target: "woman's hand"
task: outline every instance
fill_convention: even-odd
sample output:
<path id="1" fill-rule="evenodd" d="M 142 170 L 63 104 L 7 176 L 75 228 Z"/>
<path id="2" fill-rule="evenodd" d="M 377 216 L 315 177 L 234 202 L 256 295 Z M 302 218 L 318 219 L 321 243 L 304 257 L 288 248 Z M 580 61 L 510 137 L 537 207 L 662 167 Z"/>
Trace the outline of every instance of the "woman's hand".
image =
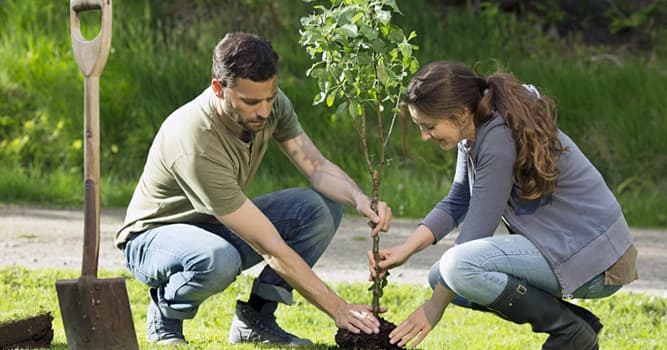
<path id="1" fill-rule="evenodd" d="M 334 315 L 334 320 L 337 327 L 342 329 L 346 329 L 353 333 L 357 334 L 361 332 L 368 334 L 375 334 L 379 333 L 380 322 L 373 314 L 371 306 L 360 304 L 351 304 L 345 303 L 340 306 Z M 386 312 L 387 308 L 381 308 L 380 312 Z"/>
<path id="2" fill-rule="evenodd" d="M 401 265 L 407 261 L 407 260 L 413 253 L 409 246 L 402 244 L 400 245 L 379 250 L 379 261 L 376 262 L 372 251 L 368 251 L 368 255 L 371 277 L 373 277 L 378 273 L 382 276 L 388 270 Z"/>
<path id="3" fill-rule="evenodd" d="M 417 309 L 405 320 L 389 334 L 391 344 L 397 344 L 402 347 L 412 341 L 410 347 L 416 347 L 429 333 L 436 325 L 442 317 L 445 310 L 455 295 L 451 290 L 438 283 L 430 299 Z"/>
<path id="4" fill-rule="evenodd" d="M 416 347 L 424 339 L 440 320 L 444 310 L 436 310 L 431 306 L 429 305 L 430 299 L 417 309 L 405 320 L 390 333 L 390 343 L 394 344 L 398 343 L 398 346 L 402 347 L 412 341 L 410 347 Z"/>
<path id="5" fill-rule="evenodd" d="M 415 231 L 400 245 L 388 248 L 382 249 L 379 252 L 379 261 L 376 262 L 372 252 L 368 252 L 371 274 L 371 278 L 375 276 L 377 272 L 382 276 L 387 270 L 401 265 L 406 262 L 410 256 L 430 245 L 434 242 L 434 237 L 429 228 L 424 225 L 419 225 Z"/>

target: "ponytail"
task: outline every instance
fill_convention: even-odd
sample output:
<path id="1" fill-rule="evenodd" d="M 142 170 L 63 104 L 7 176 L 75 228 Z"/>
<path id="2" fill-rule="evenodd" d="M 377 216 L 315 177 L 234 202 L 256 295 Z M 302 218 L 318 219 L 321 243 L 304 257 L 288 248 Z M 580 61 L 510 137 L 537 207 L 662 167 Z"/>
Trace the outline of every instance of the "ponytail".
<path id="1" fill-rule="evenodd" d="M 494 74 L 487 79 L 489 91 L 480 101 L 480 106 L 484 108 L 491 106 L 502 115 L 511 130 L 515 142 L 516 152 L 516 157 L 514 165 L 514 183 L 520 191 L 521 197 L 531 200 L 553 193 L 556 187 L 556 181 L 559 175 L 558 160 L 564 149 L 558 137 L 557 118 L 557 111 L 553 100 L 545 96 L 541 96 L 523 85 L 509 73 L 498 72 Z"/>

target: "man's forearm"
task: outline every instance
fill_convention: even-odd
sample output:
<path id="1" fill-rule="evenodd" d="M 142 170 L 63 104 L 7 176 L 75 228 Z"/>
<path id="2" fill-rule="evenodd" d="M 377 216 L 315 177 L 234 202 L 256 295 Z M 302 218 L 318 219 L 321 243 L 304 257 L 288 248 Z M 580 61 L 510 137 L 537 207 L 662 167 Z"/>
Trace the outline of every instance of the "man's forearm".
<path id="1" fill-rule="evenodd" d="M 360 188 L 355 181 L 350 178 L 344 171 L 334 164 L 327 160 L 314 171 L 310 179 L 313 188 L 327 197 L 337 202 L 354 208 L 358 207 L 361 201 L 371 201 L 368 197 Z"/>
<path id="2" fill-rule="evenodd" d="M 264 255 L 265 260 L 269 266 L 293 287 L 307 300 L 334 319 L 336 311 L 340 306 L 346 302 L 325 284 L 303 260 L 296 253 L 291 250 L 283 250 L 279 256 Z"/>

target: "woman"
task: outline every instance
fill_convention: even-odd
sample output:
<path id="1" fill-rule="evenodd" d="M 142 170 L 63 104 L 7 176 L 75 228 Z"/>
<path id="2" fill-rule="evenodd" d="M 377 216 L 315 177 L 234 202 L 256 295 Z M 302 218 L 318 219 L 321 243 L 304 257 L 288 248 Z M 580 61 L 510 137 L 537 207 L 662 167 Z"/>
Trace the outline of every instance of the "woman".
<path id="1" fill-rule="evenodd" d="M 429 279 L 434 290 L 432 297 L 416 310 L 390 334 L 391 343 L 418 345 L 437 323 L 450 302 L 475 309 L 492 312 L 507 320 L 517 323 L 531 323 L 533 331 L 549 333 L 542 349 L 598 349 L 597 333 L 602 326 L 595 314 L 562 299 L 608 297 L 636 278 L 636 252 L 632 237 L 619 205 L 600 174 L 567 135 L 556 127 L 556 109 L 552 100 L 539 94 L 535 88 L 521 83 L 510 74 L 498 72 L 485 79 L 461 63 L 438 61 L 426 65 L 411 79 L 404 103 L 411 118 L 420 128 L 422 139 L 435 141 L 445 150 L 458 146 L 456 174 L 448 195 L 438 203 L 403 244 L 381 250 L 378 264 L 369 253 L 372 273 L 382 273 L 405 262 L 411 255 L 438 241 L 457 226 L 464 224 L 454 244 L 432 268 Z M 512 234 L 492 236 L 501 220 Z"/>

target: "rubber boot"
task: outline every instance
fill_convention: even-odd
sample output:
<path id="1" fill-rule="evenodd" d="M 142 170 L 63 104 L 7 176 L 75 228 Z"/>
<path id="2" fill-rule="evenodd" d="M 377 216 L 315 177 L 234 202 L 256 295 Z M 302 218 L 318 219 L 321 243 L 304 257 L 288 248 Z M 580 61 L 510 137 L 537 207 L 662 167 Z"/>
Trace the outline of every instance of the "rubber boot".
<path id="1" fill-rule="evenodd" d="M 573 312 L 578 316 L 588 323 L 594 331 L 598 334 L 603 327 L 603 325 L 598 317 L 589 310 L 577 305 L 566 301 L 561 299 L 560 301 L 565 305 Z M 486 306 L 481 305 L 474 302 L 468 302 L 469 304 L 462 306 L 470 309 L 483 312 L 492 313 L 504 319 L 504 316 L 491 309 Z"/>
<path id="2" fill-rule="evenodd" d="M 551 295 L 509 276 L 507 285 L 497 299 L 487 307 L 504 318 L 518 324 L 530 323 L 534 332 L 548 333 L 549 337 L 543 345 L 542 350 L 595 350 L 599 349 L 596 332 L 590 324 L 580 317 L 565 303 Z"/>

